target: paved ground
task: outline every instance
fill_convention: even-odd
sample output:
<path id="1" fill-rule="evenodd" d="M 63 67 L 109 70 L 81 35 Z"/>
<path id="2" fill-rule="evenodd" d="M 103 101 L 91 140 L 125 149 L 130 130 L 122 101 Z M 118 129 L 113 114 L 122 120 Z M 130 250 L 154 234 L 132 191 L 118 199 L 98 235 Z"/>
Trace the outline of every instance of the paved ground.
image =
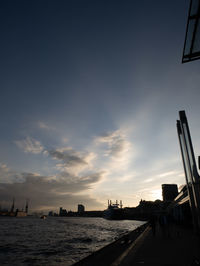
<path id="1" fill-rule="evenodd" d="M 200 239 L 194 234 L 192 230 L 187 228 L 175 226 L 172 227 L 164 233 L 161 228 L 157 228 L 155 236 L 153 236 L 151 229 L 147 229 L 142 238 L 131 247 L 129 249 L 127 253 L 122 256 L 111 265 L 114 266 L 153 266 L 191 266 L 200 265 Z"/>

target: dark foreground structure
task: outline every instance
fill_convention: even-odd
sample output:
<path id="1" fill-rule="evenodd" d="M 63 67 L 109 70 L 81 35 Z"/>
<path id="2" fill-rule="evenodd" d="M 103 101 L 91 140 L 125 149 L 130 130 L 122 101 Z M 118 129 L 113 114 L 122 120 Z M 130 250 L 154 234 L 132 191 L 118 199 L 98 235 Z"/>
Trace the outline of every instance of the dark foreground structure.
<path id="1" fill-rule="evenodd" d="M 200 265 L 200 245 L 199 238 L 195 235 L 191 229 L 178 226 L 173 226 L 170 230 L 170 235 L 163 235 L 163 230 L 159 227 L 155 236 L 153 236 L 150 228 L 144 233 L 142 238 L 127 254 L 122 260 L 118 262 L 113 264 L 113 266 L 116 265 L 126 266 L 130 265 L 140 266 L 138 265 L 153 266 L 165 266 L 169 265 L 178 266 L 189 266 Z"/>
<path id="2" fill-rule="evenodd" d="M 190 133 L 188 122 L 186 116 L 185 111 L 180 111 L 179 114 L 180 120 L 177 120 L 177 130 L 182 158 L 183 166 L 185 174 L 185 177 L 187 188 L 189 199 L 189 203 L 191 211 L 193 224 L 194 229 L 196 233 L 200 235 L 200 176 L 197 169 L 196 160 L 194 152 L 192 143 L 192 139 Z M 200 161 L 200 156 L 199 158 L 199 163 Z M 199 165 L 199 170 L 200 168 L 200 163 Z"/>

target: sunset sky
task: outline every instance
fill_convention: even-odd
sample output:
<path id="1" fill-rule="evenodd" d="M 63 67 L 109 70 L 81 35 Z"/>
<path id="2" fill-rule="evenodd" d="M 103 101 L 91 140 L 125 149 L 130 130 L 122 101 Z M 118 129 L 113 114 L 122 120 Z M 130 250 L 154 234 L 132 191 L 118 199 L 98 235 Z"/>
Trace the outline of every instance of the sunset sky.
<path id="1" fill-rule="evenodd" d="M 104 210 L 107 206 L 107 200 L 122 200 L 125 206 L 137 206 L 140 199 L 151 200 L 161 199 L 161 184 L 170 183 L 181 185 L 185 182 L 176 128 L 179 110 L 186 110 L 196 156 L 200 154 L 200 61 L 181 64 L 189 4 L 189 0 L 90 0 L 47 0 L 14 1 L 4 0 L 0 3 L 0 17 L 1 49 L 0 64 L 1 70 L 0 87 L 1 91 L 0 104 L 0 201 L 1 207 L 9 207 L 15 196 L 17 208 L 22 208 L 26 198 L 30 199 L 30 210 L 57 210 L 61 206 L 69 210 L 76 210 L 79 203 L 84 204 L 87 210 Z"/>

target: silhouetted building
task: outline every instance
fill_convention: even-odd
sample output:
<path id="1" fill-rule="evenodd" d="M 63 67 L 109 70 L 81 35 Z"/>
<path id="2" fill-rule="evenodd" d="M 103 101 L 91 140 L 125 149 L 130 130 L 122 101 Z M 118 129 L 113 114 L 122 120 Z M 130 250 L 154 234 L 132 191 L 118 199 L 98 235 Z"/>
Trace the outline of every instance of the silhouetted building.
<path id="1" fill-rule="evenodd" d="M 191 225 L 192 223 L 192 215 L 190 206 L 189 197 L 187 186 L 188 185 L 184 185 L 180 188 L 180 191 L 176 198 L 172 201 L 168 208 L 168 210 L 173 216 L 174 221 L 179 224 Z"/>
<path id="2" fill-rule="evenodd" d="M 62 207 L 60 207 L 59 216 L 67 216 L 67 212 L 65 208 L 64 210 Z"/>
<path id="3" fill-rule="evenodd" d="M 178 188 L 176 184 L 162 184 L 162 191 L 163 201 L 165 202 L 169 201 L 173 201 L 176 197 L 178 194 Z"/>
<path id="4" fill-rule="evenodd" d="M 163 203 L 161 200 L 151 201 L 142 200 L 142 198 L 139 204 L 136 208 L 140 213 L 151 214 L 152 212 L 159 211 L 163 208 Z"/>
<path id="5" fill-rule="evenodd" d="M 85 209 L 84 205 L 80 204 L 78 204 L 78 213 L 80 214 L 84 213 Z"/>

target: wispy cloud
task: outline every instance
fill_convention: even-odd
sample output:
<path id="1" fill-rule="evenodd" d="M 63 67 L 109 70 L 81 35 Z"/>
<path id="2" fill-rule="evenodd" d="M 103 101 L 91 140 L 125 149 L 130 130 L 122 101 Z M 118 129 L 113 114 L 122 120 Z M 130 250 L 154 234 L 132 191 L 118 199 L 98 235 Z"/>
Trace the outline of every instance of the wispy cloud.
<path id="1" fill-rule="evenodd" d="M 52 128 L 45 123 L 41 121 L 40 122 L 39 120 L 38 125 L 39 128 L 48 130 Z"/>
<path id="2" fill-rule="evenodd" d="M 125 174 L 115 179 L 119 182 L 122 183 L 133 180 L 135 175 L 134 173 L 132 174 Z"/>
<path id="3" fill-rule="evenodd" d="M 119 130 L 117 130 L 113 132 L 109 132 L 103 135 L 96 138 L 95 141 L 98 145 L 99 144 L 103 143 L 107 145 L 105 153 L 105 155 L 115 157 L 120 157 L 123 153 L 128 151 L 130 147 L 130 143 L 131 142 L 127 141 L 125 134 Z"/>
<path id="4" fill-rule="evenodd" d="M 40 143 L 41 142 L 35 139 L 30 137 L 25 137 L 27 138 L 23 140 L 19 140 L 15 141 L 15 144 L 26 153 L 29 153 L 38 154 L 44 151 L 44 149 L 43 145 Z"/>
<path id="5" fill-rule="evenodd" d="M 151 183 L 153 180 L 153 178 L 148 178 L 144 180 L 143 183 Z"/>
<path id="6" fill-rule="evenodd" d="M 71 173 L 77 174 L 84 170 L 92 170 L 92 161 L 95 157 L 95 154 L 91 152 L 84 152 L 86 153 L 76 151 L 69 147 L 64 147 L 66 148 L 62 148 L 53 150 L 46 151 L 46 153 L 50 155 L 53 159 L 58 161 L 60 162 L 56 164 L 57 168 L 61 171 L 67 171 Z"/>
<path id="7" fill-rule="evenodd" d="M 158 175 L 160 177 L 164 177 L 168 176 L 175 175 L 178 173 L 174 171 L 168 171 L 170 172 L 166 172 Z"/>
<path id="8" fill-rule="evenodd" d="M 87 163 L 83 156 L 80 155 L 80 153 L 74 151 L 73 149 L 68 148 L 64 150 L 59 149 L 55 150 L 52 150 L 48 151 L 49 155 L 53 158 L 58 160 L 62 160 L 65 163 L 66 167 L 72 167 L 78 165 L 87 165 Z"/>

